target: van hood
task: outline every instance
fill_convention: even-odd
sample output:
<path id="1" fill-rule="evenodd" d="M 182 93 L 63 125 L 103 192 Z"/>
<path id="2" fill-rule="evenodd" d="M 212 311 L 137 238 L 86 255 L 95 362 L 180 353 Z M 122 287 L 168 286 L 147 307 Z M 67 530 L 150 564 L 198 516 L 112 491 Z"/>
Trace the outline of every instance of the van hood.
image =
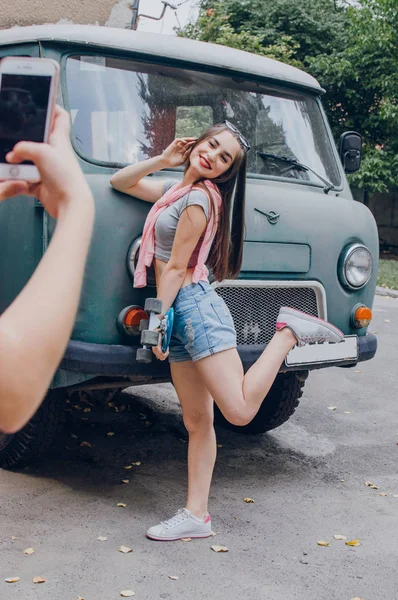
<path id="1" fill-rule="evenodd" d="M 350 199 L 340 197 L 334 192 L 324 193 L 321 188 L 269 181 L 247 180 L 246 199 L 244 249 L 242 271 L 243 277 L 251 273 L 258 277 L 283 276 L 290 275 L 294 278 L 324 280 L 330 270 L 337 272 L 337 265 L 339 257 L 344 248 L 351 243 L 363 243 L 368 246 L 372 253 L 377 255 L 377 234 L 373 217 L 369 210 L 362 204 Z"/>

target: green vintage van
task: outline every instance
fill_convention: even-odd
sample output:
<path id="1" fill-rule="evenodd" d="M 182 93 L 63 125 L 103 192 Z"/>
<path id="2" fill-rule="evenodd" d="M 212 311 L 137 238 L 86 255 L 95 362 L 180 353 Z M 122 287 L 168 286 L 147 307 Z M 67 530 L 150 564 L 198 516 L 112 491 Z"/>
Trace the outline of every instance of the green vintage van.
<path id="1" fill-rule="evenodd" d="M 22 431 L 13 435 L 0 434 L 0 467 L 15 467 L 45 454 L 58 430 L 67 396 L 77 390 L 91 390 L 103 398 L 103 390 L 121 389 L 137 384 L 170 381 L 168 364 L 153 360 L 149 365 L 138 362 L 135 355 L 140 345 L 138 325 L 146 297 L 154 297 L 153 277 L 146 289 L 134 289 L 132 285 L 143 225 L 150 205 L 112 190 L 109 181 L 112 174 L 126 164 L 159 154 L 176 136 L 194 136 L 212 124 L 229 118 L 250 141 L 244 258 L 239 279 L 213 284 L 231 309 L 238 336 L 238 349 L 246 369 L 254 362 L 272 336 L 279 307 L 286 304 L 331 321 L 346 334 L 345 342 L 295 348 L 288 357 L 255 420 L 238 430 L 249 433 L 265 432 L 282 424 L 295 412 L 309 371 L 332 366 L 351 367 L 374 356 L 377 344 L 375 336 L 367 332 L 376 284 L 378 245 L 376 222 L 367 207 L 353 200 L 345 175 L 360 168 L 361 136 L 353 132 L 344 133 L 337 149 L 322 108 L 323 90 L 311 75 L 277 61 L 225 47 L 178 38 L 95 26 L 50 25 L 0 30 L 0 56 L 38 56 L 54 58 L 61 66 L 61 79 L 58 101 L 71 113 L 73 146 L 95 197 L 97 214 L 78 315 L 68 348 L 42 407 Z M 55 224 L 35 199 L 18 198 L 0 204 L 0 313 L 11 303 L 32 274 L 50 240 Z M 160 178 L 181 178 L 183 173 L 179 169 L 153 174 Z M 217 410 L 215 419 L 223 424 L 223 417 Z"/>

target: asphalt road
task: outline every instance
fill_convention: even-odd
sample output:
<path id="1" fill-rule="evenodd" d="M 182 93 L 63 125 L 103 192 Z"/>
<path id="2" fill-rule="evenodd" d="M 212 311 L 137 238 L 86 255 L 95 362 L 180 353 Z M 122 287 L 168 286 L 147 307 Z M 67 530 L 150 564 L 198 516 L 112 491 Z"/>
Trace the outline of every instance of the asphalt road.
<path id="1" fill-rule="evenodd" d="M 0 598 L 10 600 L 117 600 L 121 590 L 135 589 L 137 600 L 176 599 L 352 600 L 396 600 L 398 596 L 398 483 L 398 422 L 396 373 L 398 353 L 398 300 L 376 297 L 373 330 L 379 337 L 378 357 L 353 369 L 330 369 L 310 374 L 300 407 L 288 423 L 273 432 L 255 437 L 245 437 L 223 430 L 218 432 L 219 451 L 210 505 L 216 537 L 189 542 L 157 543 L 145 539 L 145 529 L 183 505 L 185 497 L 186 439 L 171 385 L 135 388 L 128 391 L 137 399 L 129 409 L 125 394 L 118 397 L 105 413 L 78 402 L 69 410 L 67 429 L 49 458 L 21 472 L 0 472 L 1 494 L 0 529 Z M 350 547 L 332 537 L 336 534 L 359 540 L 359 547 Z M 217 554 L 210 549 L 211 544 L 225 544 L 230 552 Z M 5 584 L 4 577 L 20 576 L 19 583 Z M 46 583 L 32 584 L 33 575 L 44 576 Z M 121 554 L 118 550 L 122 544 L 133 549 L 133 553 Z M 36 550 L 30 557 L 22 552 L 30 546 Z M 327 548 L 317 545 L 319 539 L 331 543 Z M 379 487 L 375 490 L 365 485 L 366 479 Z M 142 462 L 126 471 L 123 467 L 138 461 Z M 256 501 L 248 505 L 242 499 L 249 496 Z M 107 541 L 98 541 L 97 536 L 107 536 Z M 93 446 L 79 446 L 84 440 Z"/>

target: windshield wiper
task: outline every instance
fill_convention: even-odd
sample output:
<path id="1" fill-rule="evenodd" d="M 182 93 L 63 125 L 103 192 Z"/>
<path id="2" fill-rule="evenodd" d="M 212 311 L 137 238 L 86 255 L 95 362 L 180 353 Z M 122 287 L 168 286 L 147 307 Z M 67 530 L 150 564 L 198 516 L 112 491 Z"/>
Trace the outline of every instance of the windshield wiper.
<path id="1" fill-rule="evenodd" d="M 326 194 L 331 190 L 338 189 L 330 181 L 325 178 L 308 166 L 292 158 L 281 155 L 270 153 L 260 152 L 258 151 L 257 153 L 261 158 L 266 159 L 275 159 L 283 161 L 291 165 L 291 169 L 296 168 L 300 170 L 313 172 L 312 173 L 316 176 L 326 185 L 323 189 Z"/>

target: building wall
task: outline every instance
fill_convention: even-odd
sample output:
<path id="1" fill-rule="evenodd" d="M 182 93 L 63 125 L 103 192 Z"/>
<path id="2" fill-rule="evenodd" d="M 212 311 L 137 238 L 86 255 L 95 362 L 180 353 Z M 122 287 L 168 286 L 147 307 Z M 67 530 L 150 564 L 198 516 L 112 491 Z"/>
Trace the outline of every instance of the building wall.
<path id="1" fill-rule="evenodd" d="M 367 204 L 374 216 L 377 224 L 381 248 L 391 246 L 398 248 L 398 189 L 383 193 L 376 193 L 370 196 Z M 364 190 L 353 189 L 353 196 L 358 201 L 364 203 Z"/>
<path id="2" fill-rule="evenodd" d="M 68 22 L 82 24 L 95 24 L 129 28 L 132 12 L 129 6 L 133 3 L 128 0 L 55 0 L 48 1 L 44 0 L 1 0 L 0 5 L 0 30 L 16 26 L 25 26 L 51 23 Z M 146 2 L 142 2 L 140 6 L 144 6 Z"/>
<path id="3" fill-rule="evenodd" d="M 398 190 L 387 193 L 379 193 L 375 194 L 370 198 L 369 207 L 375 217 L 378 227 L 381 247 L 385 245 L 398 247 Z"/>

